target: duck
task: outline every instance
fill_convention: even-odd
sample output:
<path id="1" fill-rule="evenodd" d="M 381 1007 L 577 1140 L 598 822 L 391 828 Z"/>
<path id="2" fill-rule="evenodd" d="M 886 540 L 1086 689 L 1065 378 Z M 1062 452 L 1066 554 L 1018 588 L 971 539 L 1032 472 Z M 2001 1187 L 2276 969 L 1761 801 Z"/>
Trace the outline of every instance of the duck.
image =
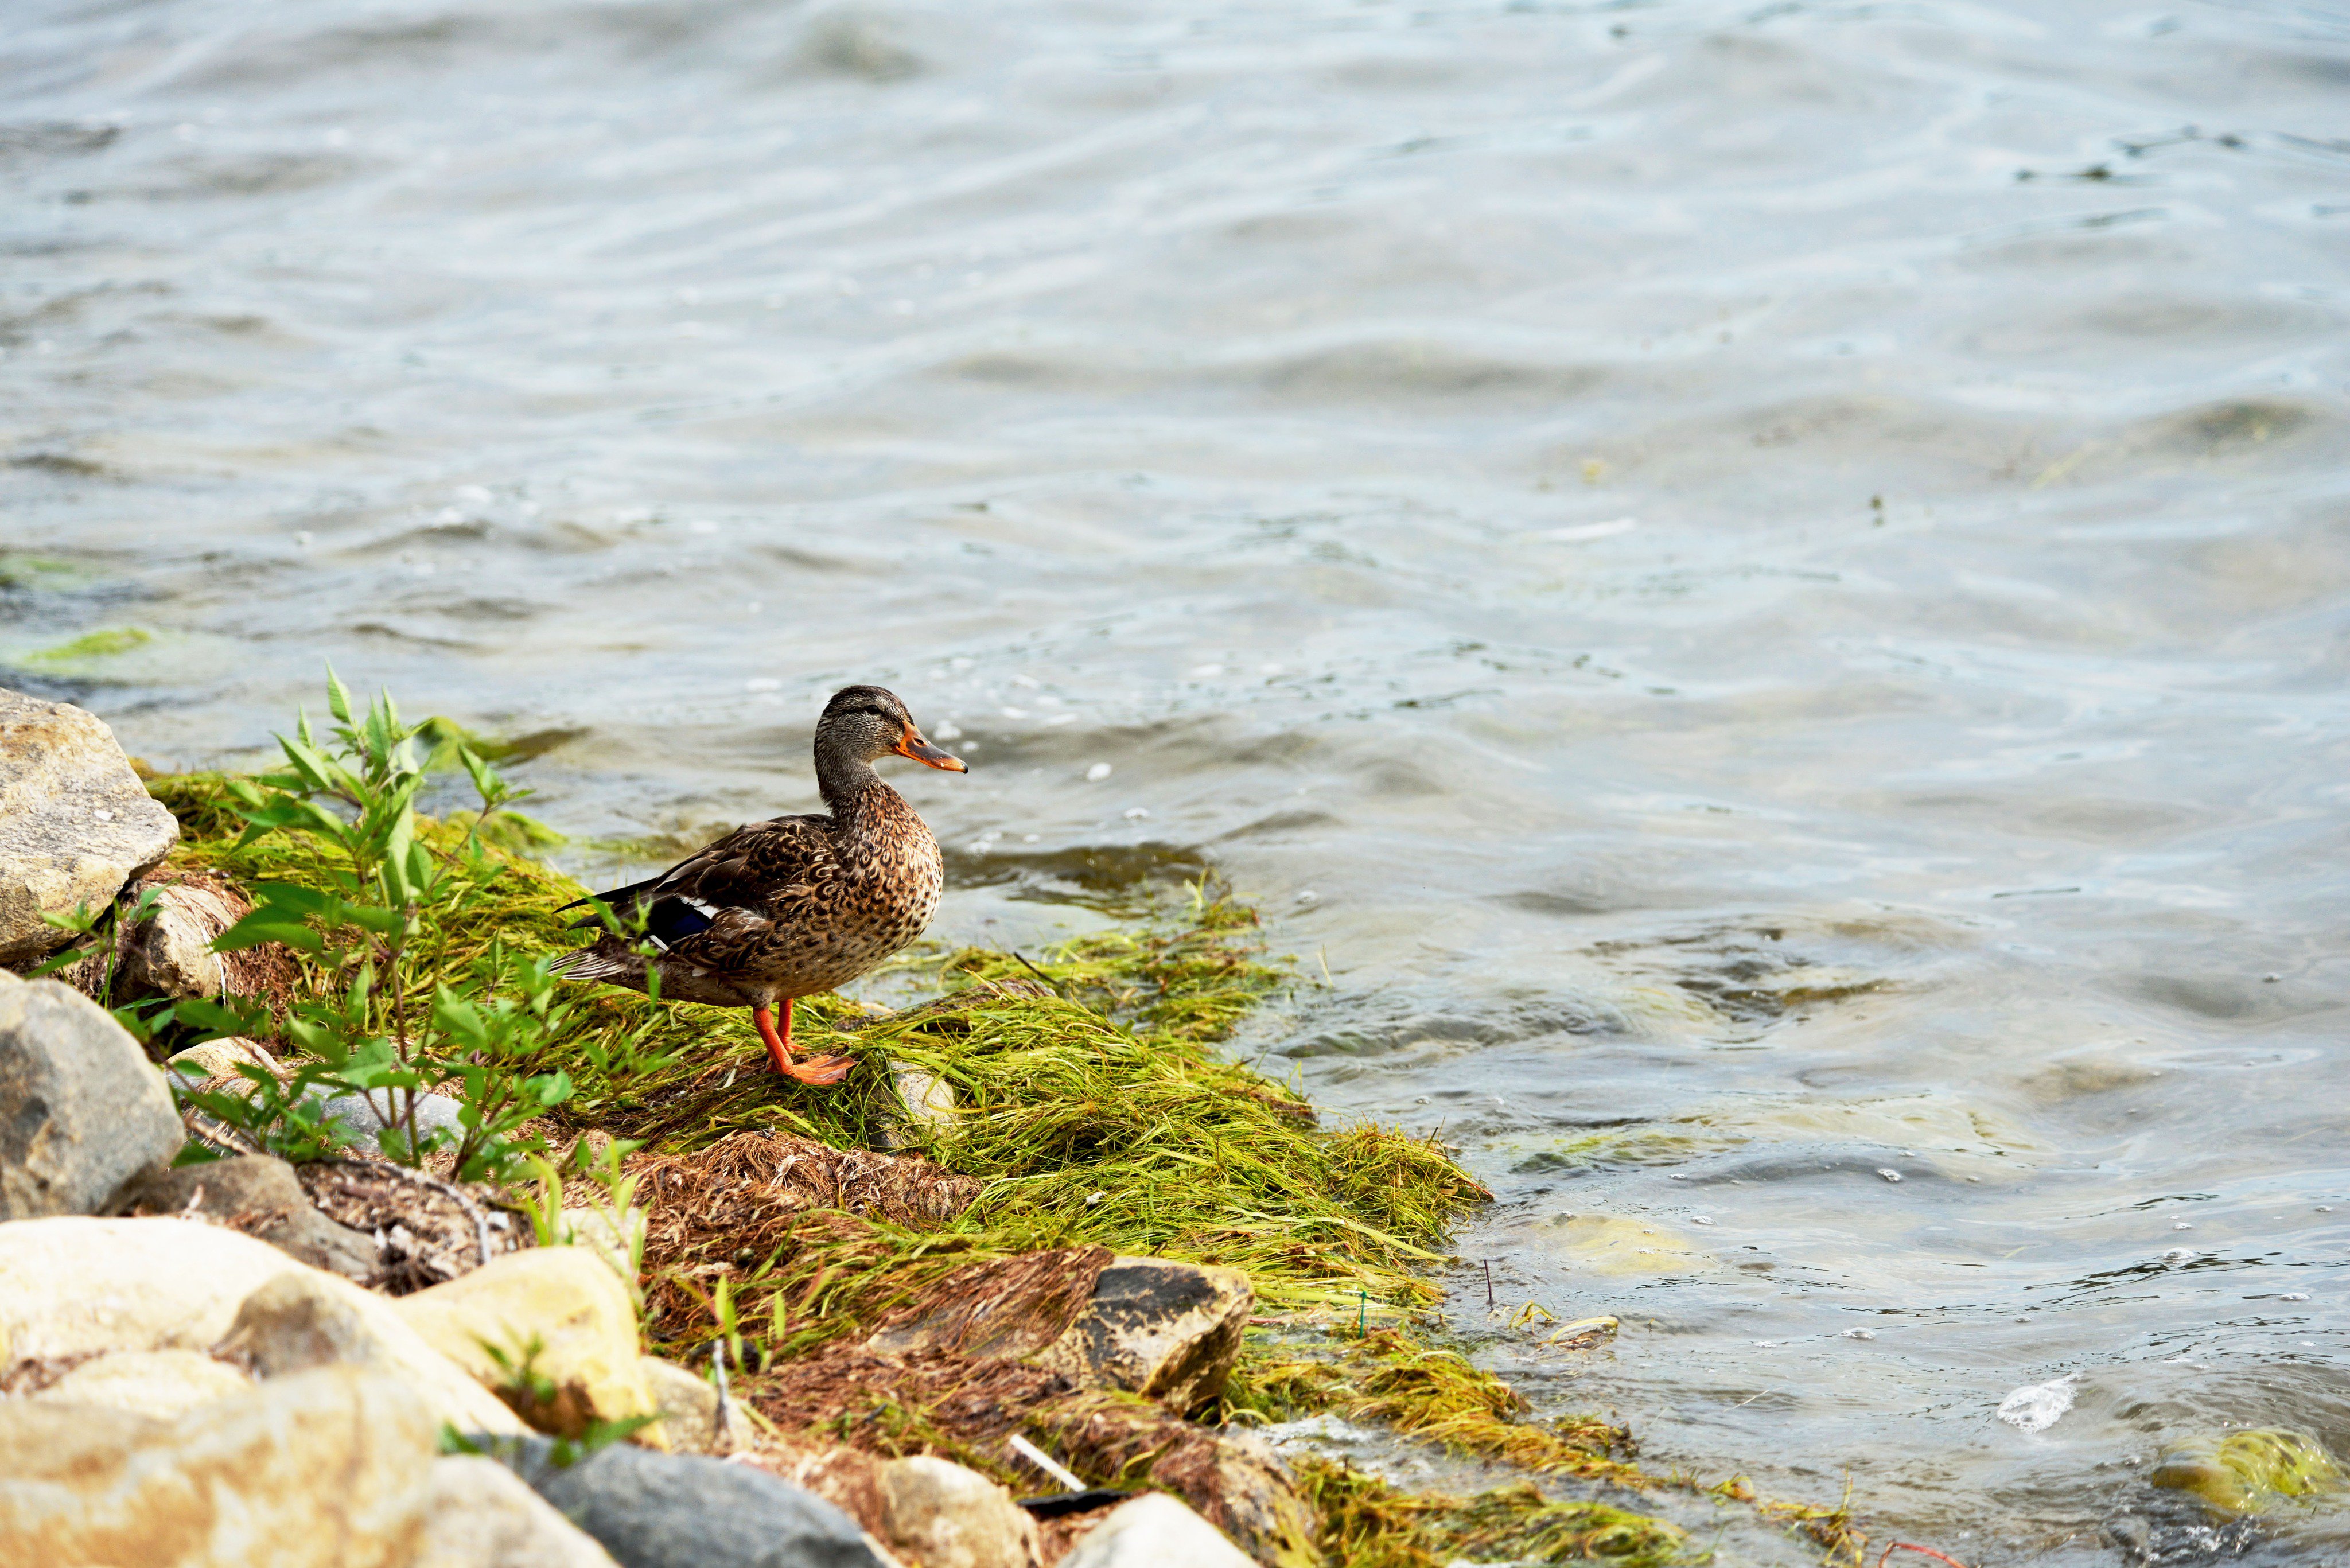
<path id="1" fill-rule="evenodd" d="M 880 686 L 851 685 L 833 693 L 815 728 L 812 760 L 826 814 L 779 816 L 742 826 L 653 877 L 573 901 L 563 909 L 594 908 L 567 929 L 605 928 L 593 943 L 558 958 L 552 970 L 568 979 L 613 984 L 668 1000 L 749 1009 L 776 1073 L 805 1085 L 833 1085 L 845 1078 L 855 1063 L 844 1055 L 795 1059 L 791 1041 L 794 1001 L 847 984 L 921 935 L 937 909 L 944 882 L 940 846 L 920 815 L 875 772 L 874 762 L 894 754 L 941 771 L 968 774 L 965 763 L 925 740 L 903 701 Z"/>

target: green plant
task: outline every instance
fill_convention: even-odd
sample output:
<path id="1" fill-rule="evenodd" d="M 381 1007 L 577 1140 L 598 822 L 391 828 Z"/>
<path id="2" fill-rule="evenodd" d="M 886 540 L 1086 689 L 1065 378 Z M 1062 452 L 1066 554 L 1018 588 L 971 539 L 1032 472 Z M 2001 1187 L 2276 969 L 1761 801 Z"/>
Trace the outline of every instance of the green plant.
<path id="1" fill-rule="evenodd" d="M 569 1016 L 543 956 L 520 957 L 496 940 L 459 966 L 446 950 L 451 929 L 494 897 L 511 863 L 484 846 L 484 827 L 520 794 L 467 745 L 452 738 L 420 758 L 416 726 L 402 724 L 388 693 L 359 715 L 331 670 L 327 687 L 335 726 L 323 742 L 302 715 L 295 737 L 278 737 L 286 766 L 275 774 L 222 781 L 244 829 L 233 847 L 243 851 L 274 836 L 305 841 L 309 878 L 255 882 L 253 910 L 213 942 L 222 953 L 276 941 L 295 953 L 311 984 L 274 1021 L 251 1001 L 181 1005 L 180 1017 L 218 1034 L 279 1033 L 305 1054 L 286 1081 L 250 1068 L 251 1094 L 192 1094 L 199 1107 L 286 1155 L 311 1158 L 332 1150 L 341 1135 L 318 1109 L 321 1098 L 339 1091 L 362 1095 L 379 1124 L 378 1144 L 388 1156 L 415 1164 L 434 1148 L 452 1146 L 459 1179 L 506 1179 L 539 1143 L 524 1129 L 576 1092 L 569 1073 L 549 1062 Z M 432 762 L 451 753 L 471 778 L 482 803 L 462 839 L 421 833 L 416 801 Z M 419 1098 L 437 1088 L 459 1104 L 456 1130 L 419 1124 Z M 628 1066 L 635 1042 L 601 1044 L 602 1056 Z"/>

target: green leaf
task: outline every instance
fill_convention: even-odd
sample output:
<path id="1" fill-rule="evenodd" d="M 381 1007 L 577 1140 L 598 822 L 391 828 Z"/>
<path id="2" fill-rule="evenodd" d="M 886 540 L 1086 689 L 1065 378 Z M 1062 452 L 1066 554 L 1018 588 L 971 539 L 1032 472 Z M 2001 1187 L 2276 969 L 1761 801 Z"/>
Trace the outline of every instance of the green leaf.
<path id="1" fill-rule="evenodd" d="M 330 710 L 336 719 L 347 724 L 351 723 L 351 712 L 348 694 L 329 663 L 328 668 L 327 680 Z"/>
<path id="2" fill-rule="evenodd" d="M 320 934 L 310 927 L 276 917 L 265 910 L 256 909 L 214 938 L 210 945 L 213 952 L 229 953 L 276 941 L 314 954 L 324 952 L 326 942 Z"/>

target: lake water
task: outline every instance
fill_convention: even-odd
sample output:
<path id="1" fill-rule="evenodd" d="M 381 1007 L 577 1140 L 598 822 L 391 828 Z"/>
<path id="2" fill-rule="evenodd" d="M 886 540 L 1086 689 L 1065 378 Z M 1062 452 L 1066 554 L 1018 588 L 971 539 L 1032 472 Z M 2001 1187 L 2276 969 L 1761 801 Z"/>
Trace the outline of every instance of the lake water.
<path id="1" fill-rule="evenodd" d="M 1453 1316 L 1542 1407 L 1619 1410 L 1652 1464 L 1832 1503 L 1850 1482 L 1872 1530 L 1984 1563 L 2120 1563 L 2134 1539 L 2176 1561 L 2345 1562 L 2350 1517 L 2324 1508 L 2219 1533 L 2146 1476 L 2163 1450 L 2243 1424 L 2295 1428 L 2350 1459 L 2350 1077 L 2341 1070 L 2350 947 L 2349 11 L 2319 4 L 1700 3 L 703 4 L 567 0 L 20 0 L 0 24 L 0 661 L 9 682 L 88 703 L 161 766 L 250 761 L 333 661 L 346 678 L 526 742 L 536 811 L 580 837 L 675 842 L 814 801 L 804 748 L 823 695 L 851 679 L 889 684 L 974 770 L 902 781 L 952 856 L 944 935 L 1039 940 L 1135 878 L 1219 867 L 1316 981 L 1242 1043 L 1334 1109 L 1440 1131 L 1501 1199 L 1462 1231 Z M 1624 1322 L 1612 1347 L 1555 1351 L 1526 1304 Z M 1996 1417 L 2011 1392 L 2063 1380 L 2073 1406 L 2037 1433 Z M 1732 1523 L 1722 1561 L 1810 1562 L 1799 1542 Z"/>

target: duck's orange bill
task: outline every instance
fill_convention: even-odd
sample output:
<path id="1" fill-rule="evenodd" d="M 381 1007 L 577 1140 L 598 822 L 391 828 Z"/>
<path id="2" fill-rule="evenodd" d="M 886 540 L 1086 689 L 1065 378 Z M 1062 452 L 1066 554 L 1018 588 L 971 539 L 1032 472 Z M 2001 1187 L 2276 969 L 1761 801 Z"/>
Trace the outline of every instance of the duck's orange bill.
<path id="1" fill-rule="evenodd" d="M 896 753 L 941 770 L 967 773 L 968 769 L 963 762 L 924 740 L 910 726 L 893 749 Z"/>

